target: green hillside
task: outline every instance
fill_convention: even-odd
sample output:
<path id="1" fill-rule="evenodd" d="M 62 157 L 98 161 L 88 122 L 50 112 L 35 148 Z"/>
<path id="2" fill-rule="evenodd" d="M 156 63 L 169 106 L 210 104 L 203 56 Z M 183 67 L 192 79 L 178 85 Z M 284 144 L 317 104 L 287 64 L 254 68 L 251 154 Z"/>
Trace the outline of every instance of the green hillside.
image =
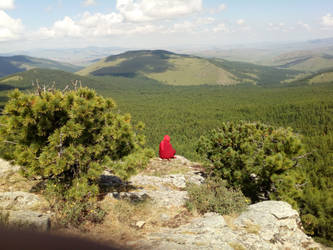
<path id="1" fill-rule="evenodd" d="M 310 84 L 325 83 L 332 83 L 333 81 L 333 70 L 329 71 L 320 73 L 314 75 L 308 80 Z"/>
<path id="2" fill-rule="evenodd" d="M 235 76 L 231 73 L 213 64 L 207 60 L 202 58 L 186 55 L 182 55 L 160 50 L 144 50 L 140 51 L 131 51 L 117 55 L 108 57 L 78 72 L 81 75 L 108 76 L 120 76 L 132 78 L 139 76 L 145 76 L 163 83 L 171 85 L 199 85 L 206 84 L 231 85 L 239 83 L 243 80 Z"/>
<path id="3" fill-rule="evenodd" d="M 72 82 L 78 81 L 83 85 L 94 89 L 101 94 L 105 95 L 105 93 L 117 93 L 130 90 L 134 88 L 138 88 L 142 91 L 148 90 L 152 91 L 162 85 L 159 82 L 145 77 L 138 77 L 132 78 L 108 76 L 103 77 L 87 76 L 82 76 L 68 72 L 58 70 L 46 69 L 38 69 L 40 68 L 14 74 L 0 78 L 0 106 L 3 106 L 7 99 L 7 95 L 8 91 L 18 88 L 24 90 L 31 90 L 34 88 L 32 84 L 38 82 L 43 86 L 45 85 L 49 87 L 54 86 L 59 89 L 64 89 L 67 85 L 71 86 Z"/>
<path id="4" fill-rule="evenodd" d="M 294 53 L 290 55 L 282 55 L 275 59 L 273 63 L 277 66 L 281 68 L 291 69 L 303 71 L 309 71 L 313 72 L 324 69 L 333 67 L 333 57 L 332 55 L 324 54 L 317 54 L 311 55 L 311 53 L 301 53 L 298 55 Z"/>
<path id="5" fill-rule="evenodd" d="M 63 63 L 51 60 L 39 58 L 29 57 L 30 56 L 17 55 L 19 56 L 1 57 L 0 58 L 0 77 L 6 76 L 12 74 L 25 71 L 36 68 L 41 68 L 61 70 L 70 72 L 74 72 L 80 69 L 82 67 L 80 67 L 66 63 Z"/>
<path id="6" fill-rule="evenodd" d="M 297 75 L 296 77 L 287 80 L 282 83 L 286 84 L 289 84 L 289 86 L 294 85 L 309 85 L 316 84 L 329 83 L 333 83 L 333 68 L 329 68 L 327 69 L 319 70 L 319 71 L 312 73 L 314 72 L 309 72 Z"/>
<path id="7" fill-rule="evenodd" d="M 226 60 L 253 63 L 266 66 L 277 67 L 281 69 L 297 70 L 299 71 L 314 72 L 333 67 L 333 47 L 331 41 L 326 44 L 326 43 L 319 47 L 307 44 L 292 44 L 282 47 L 260 48 L 262 49 L 254 48 L 221 49 L 193 52 L 195 55 L 212 58 L 217 58 Z"/>
<path id="8" fill-rule="evenodd" d="M 233 62 L 220 59 L 208 59 L 195 56 L 173 53 L 168 51 L 158 50 L 143 50 L 139 51 L 131 51 L 121 54 L 108 57 L 99 61 L 76 73 L 85 76 L 89 75 L 96 76 L 120 76 L 130 78 L 134 78 L 139 76 L 143 76 L 157 81 L 164 84 L 171 85 L 233 85 L 242 83 L 259 84 L 275 84 L 299 74 L 299 72 L 292 70 L 276 69 L 278 68 L 261 66 L 249 63 Z"/>

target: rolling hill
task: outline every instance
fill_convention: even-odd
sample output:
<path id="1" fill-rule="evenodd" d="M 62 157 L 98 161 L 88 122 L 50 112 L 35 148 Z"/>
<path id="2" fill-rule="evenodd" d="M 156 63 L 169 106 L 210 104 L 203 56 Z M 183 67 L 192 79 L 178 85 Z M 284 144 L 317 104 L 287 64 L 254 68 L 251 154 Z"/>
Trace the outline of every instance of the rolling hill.
<path id="1" fill-rule="evenodd" d="M 143 50 L 139 51 L 131 51 L 121 54 L 108 57 L 78 72 L 81 75 L 108 76 L 106 75 L 128 77 L 132 78 L 140 75 L 171 85 L 194 85 L 209 84 L 232 85 L 240 82 L 241 79 L 238 78 L 229 72 L 209 62 L 208 60 L 192 56 L 176 54 L 171 52 L 159 50 Z"/>
<path id="2" fill-rule="evenodd" d="M 99 61 L 76 73 L 83 76 L 110 76 L 134 78 L 140 76 L 146 77 L 168 85 L 233 85 L 242 83 L 261 84 L 274 84 L 286 79 L 299 73 L 300 72 L 256 65 L 248 63 L 232 62 L 224 60 L 203 58 L 195 56 L 180 54 L 162 50 L 141 50 L 137 51 L 130 51 L 117 55 L 110 56 Z M 267 73 L 280 77 L 273 77 L 267 78 Z"/>
<path id="3" fill-rule="evenodd" d="M 303 71 L 314 72 L 333 67 L 333 48 L 327 49 L 327 52 L 322 52 L 322 50 L 312 51 L 296 51 L 282 54 L 272 59 L 272 65 L 282 68 L 298 70 Z"/>
<path id="4" fill-rule="evenodd" d="M 92 79 L 82 76 L 77 75 L 73 73 L 58 70 L 37 68 L 21 72 L 20 72 L 4 77 L 0 78 L 0 86 L 6 85 L 10 88 L 28 89 L 32 88 L 32 83 L 38 82 L 42 85 L 52 86 L 54 83 L 56 88 L 62 89 L 72 82 L 77 80 L 82 82 L 86 86 L 90 86 L 98 84 L 98 82 Z"/>
<path id="5" fill-rule="evenodd" d="M 74 72 L 82 68 L 71 64 L 58 62 L 56 61 L 45 59 L 32 57 L 21 55 L 16 55 L 18 56 L 0 57 L 0 77 L 1 77 L 13 74 L 19 72 L 21 72 L 36 68 L 41 68 L 61 70 L 70 72 Z"/>
<path id="6" fill-rule="evenodd" d="M 308 81 L 310 84 L 325 83 L 333 83 L 333 69 L 332 69 L 325 72 L 320 72 L 311 76 L 308 80 Z"/>
<path id="7" fill-rule="evenodd" d="M 260 49 L 250 48 L 222 50 L 213 50 L 203 51 L 195 53 L 196 55 L 203 56 L 209 58 L 215 58 L 252 63 L 265 66 L 277 67 L 277 68 L 294 70 L 310 72 L 314 72 L 333 67 L 333 46 L 328 46 L 330 47 L 316 48 L 305 50 L 293 50 L 287 51 L 275 49 Z"/>

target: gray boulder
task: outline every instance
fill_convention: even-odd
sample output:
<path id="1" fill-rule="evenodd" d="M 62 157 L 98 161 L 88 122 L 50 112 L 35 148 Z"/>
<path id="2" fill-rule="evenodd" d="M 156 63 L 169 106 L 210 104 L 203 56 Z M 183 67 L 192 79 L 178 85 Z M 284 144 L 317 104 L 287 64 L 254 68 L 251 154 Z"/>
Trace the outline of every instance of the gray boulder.
<path id="1" fill-rule="evenodd" d="M 12 165 L 8 162 L 0 158 L 0 178 L 6 177 L 7 176 L 18 171 L 19 171 L 20 167 L 16 165 Z"/>
<path id="2" fill-rule="evenodd" d="M 31 193 L 19 191 L 14 191 L 16 192 L 0 192 L 0 209 L 11 210 L 37 210 L 44 207 L 47 207 L 47 203 L 44 199 L 37 195 Z"/>
<path id="3" fill-rule="evenodd" d="M 3 220 L 2 222 L 6 226 L 13 227 L 20 230 L 23 229 L 27 229 L 37 231 L 49 231 L 50 229 L 51 222 L 50 221 L 50 215 L 44 214 L 39 212 L 27 210 L 11 211 L 13 210 L 2 210 L 1 212 Z"/>
<path id="4" fill-rule="evenodd" d="M 208 213 L 201 217 L 194 219 L 189 223 L 174 229 L 164 228 L 159 232 L 148 235 L 146 239 L 140 241 L 139 244 L 145 249 L 204 249 L 303 249 L 324 249 L 321 245 L 315 242 L 302 231 L 299 215 L 288 203 L 280 201 L 266 201 L 252 205 L 232 222 L 226 223 L 224 217 L 218 214 L 212 213 Z"/>

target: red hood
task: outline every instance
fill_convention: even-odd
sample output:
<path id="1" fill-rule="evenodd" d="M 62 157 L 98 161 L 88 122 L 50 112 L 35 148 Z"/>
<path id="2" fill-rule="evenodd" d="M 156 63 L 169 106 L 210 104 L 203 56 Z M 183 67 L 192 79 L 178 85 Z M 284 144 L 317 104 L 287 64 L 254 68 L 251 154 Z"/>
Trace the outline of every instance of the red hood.
<path id="1" fill-rule="evenodd" d="M 165 135 L 163 140 L 169 142 L 170 142 L 170 137 L 167 135 Z"/>

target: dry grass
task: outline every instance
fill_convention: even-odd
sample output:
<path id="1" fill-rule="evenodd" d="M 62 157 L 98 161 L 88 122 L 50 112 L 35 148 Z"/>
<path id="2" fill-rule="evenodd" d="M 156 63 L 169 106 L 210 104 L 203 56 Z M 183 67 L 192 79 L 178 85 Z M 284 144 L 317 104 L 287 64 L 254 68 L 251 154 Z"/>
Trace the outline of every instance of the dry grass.
<path id="1" fill-rule="evenodd" d="M 229 215 L 223 215 L 223 217 L 225 221 L 229 228 L 230 228 L 235 231 L 236 230 L 240 229 L 234 224 L 234 220 L 238 217 L 238 214 L 231 214 Z"/>
<path id="2" fill-rule="evenodd" d="M 18 173 L 11 173 L 2 178 L 0 178 L 0 192 L 17 191 L 23 191 L 28 192 L 39 182 L 37 181 L 29 181 Z"/>
<path id="3" fill-rule="evenodd" d="M 246 249 L 242 244 L 235 242 L 230 242 L 232 243 L 227 243 L 235 250 L 245 250 Z"/>
<path id="4" fill-rule="evenodd" d="M 251 234 L 255 234 L 258 235 L 260 231 L 260 226 L 249 222 L 246 222 L 245 225 L 245 227 L 244 227 L 247 232 L 247 233 Z"/>
<path id="5" fill-rule="evenodd" d="M 183 164 L 181 164 L 174 160 L 169 160 L 171 161 L 165 160 L 155 160 L 148 164 L 148 165 L 146 169 L 141 172 L 141 174 L 146 175 L 150 175 L 160 177 L 165 175 L 176 174 L 184 174 L 188 173 L 191 169 L 190 167 Z"/>
<path id="6" fill-rule="evenodd" d="M 108 244 L 115 244 L 114 243 L 125 246 L 127 242 L 131 242 L 139 240 L 146 234 L 157 231 L 162 227 L 171 227 L 173 228 L 188 223 L 193 216 L 184 208 L 156 208 L 153 204 L 148 201 L 139 203 L 133 203 L 123 200 L 118 200 L 108 197 L 106 197 L 101 203 L 102 208 L 108 212 L 102 224 L 97 224 L 87 223 L 83 225 L 78 229 L 59 229 L 56 233 L 71 235 L 87 238 Z M 137 227 L 135 223 L 139 221 L 144 221 L 145 225 L 141 228 Z M 161 219 L 161 214 L 166 214 L 170 218 L 167 220 Z M 135 245 L 131 245 L 131 247 L 135 247 Z"/>

